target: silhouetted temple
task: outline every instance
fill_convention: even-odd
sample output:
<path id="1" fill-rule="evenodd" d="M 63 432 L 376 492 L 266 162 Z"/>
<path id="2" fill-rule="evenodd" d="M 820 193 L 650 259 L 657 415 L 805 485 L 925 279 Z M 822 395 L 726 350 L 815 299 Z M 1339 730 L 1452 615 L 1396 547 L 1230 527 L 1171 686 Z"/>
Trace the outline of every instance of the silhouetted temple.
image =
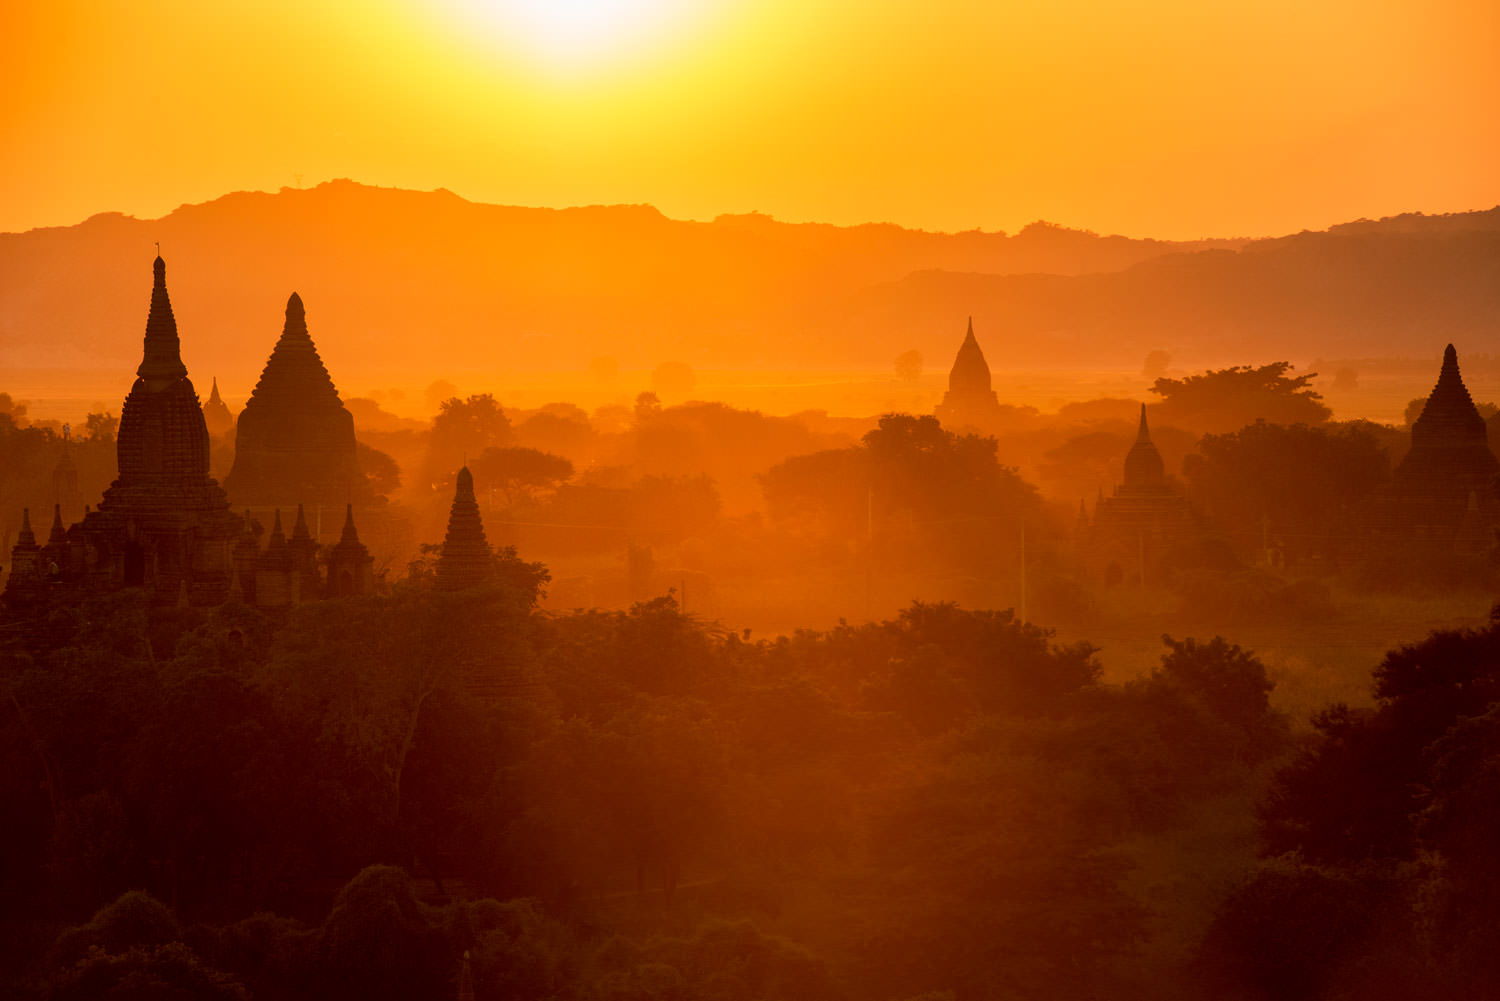
<path id="1" fill-rule="evenodd" d="M 484 533 L 474 489 L 473 476 L 465 465 L 457 474 L 457 484 L 445 538 L 436 570 L 438 588 L 442 590 L 459 590 L 483 584 L 492 578 L 494 566 L 493 555 Z"/>
<path id="2" fill-rule="evenodd" d="M 1496 478 L 1500 473 L 1500 464 L 1490 449 L 1485 421 L 1478 412 L 1461 377 L 1455 349 L 1450 343 L 1446 348 L 1439 378 L 1411 432 L 1411 447 L 1394 472 L 1391 486 L 1374 504 L 1370 526 L 1379 534 L 1393 534 L 1461 544 L 1468 539 L 1471 548 L 1490 544 L 1488 527 L 1500 519 L 1500 506 L 1496 499 Z"/>
<path id="3" fill-rule="evenodd" d="M 1001 410 L 997 395 L 992 388 L 991 372 L 974 334 L 971 316 L 966 334 L 957 354 L 949 376 L 949 388 L 935 413 L 944 427 L 953 430 L 968 426 L 983 429 L 994 425 L 1000 416 Z"/>
<path id="4" fill-rule="evenodd" d="M 210 435 L 217 436 L 225 433 L 234 428 L 234 419 L 231 412 L 220 396 L 215 378 L 212 384 L 210 398 L 204 403 L 203 409 L 206 426 Z"/>
<path id="5" fill-rule="evenodd" d="M 309 334 L 302 299 L 294 292 L 287 302 L 284 327 L 253 392 L 237 420 L 235 460 L 224 487 L 237 504 L 261 507 L 301 503 L 329 505 L 368 504 L 374 499 L 370 484 L 359 468 L 352 415 L 346 410 Z"/>
<path id="6" fill-rule="evenodd" d="M 1109 497 L 1099 497 L 1091 524 L 1087 524 L 1086 560 L 1102 574 L 1106 583 L 1141 582 L 1149 567 L 1170 547 L 1191 537 L 1197 528 L 1188 501 L 1173 490 L 1167 478 L 1164 462 L 1151 439 L 1144 404 L 1141 408 L 1137 437 L 1125 458 L 1123 481 Z M 1084 514 L 1081 507 L 1079 532 L 1084 533 Z"/>
<path id="7" fill-rule="evenodd" d="M 117 436 L 118 475 L 97 509 L 87 514 L 77 531 L 54 532 L 48 547 L 65 558 L 39 560 L 30 566 L 15 558 L 6 594 L 21 596 L 43 585 L 49 591 L 96 591 L 128 586 L 146 586 L 161 603 L 186 599 L 198 605 L 218 604 L 227 597 L 231 567 L 230 550 L 240 528 L 223 491 L 209 475 L 209 441 L 202 410 L 180 355 L 180 341 L 166 286 L 164 260 L 155 258 L 153 287 L 138 377 L 124 403 Z"/>
<path id="8" fill-rule="evenodd" d="M 118 474 L 96 510 L 84 509 L 83 521 L 65 529 L 60 502 L 45 545 L 38 545 L 27 509 L 12 557 L 4 595 L 12 606 L 53 599 L 70 600 L 123 587 L 144 586 L 156 604 L 217 605 L 233 595 L 268 609 L 324 596 L 364 594 L 373 590 L 371 560 L 355 533 L 351 509 L 340 541 L 328 558 L 330 582 L 325 586 L 318 559 L 319 551 L 299 503 L 291 540 L 282 533 L 279 515 L 265 551 L 259 549 L 260 526 L 249 515 L 232 515 L 226 493 L 209 474 L 209 436 L 205 417 L 180 355 L 178 331 L 166 288 L 164 260 L 157 256 L 139 375 L 124 403 L 117 435 Z M 271 447 L 249 455 L 285 461 L 305 472 L 309 465 L 296 465 L 315 452 L 336 469 L 323 483 L 336 482 L 347 496 L 368 497 L 368 488 L 353 462 L 352 424 L 306 335 L 299 299 L 289 302 L 287 330 L 260 383 L 263 421 Z M 306 417 L 315 449 L 300 451 L 287 445 L 299 425 L 285 422 L 286 413 Z M 66 452 L 54 481 L 61 502 L 70 481 L 76 495 L 76 473 Z M 302 407 L 295 397 L 305 391 L 314 396 L 315 406 Z"/>
<path id="9" fill-rule="evenodd" d="M 354 521 L 353 504 L 346 506 L 346 517 L 340 541 L 329 550 L 327 561 L 327 595 L 333 598 L 373 593 L 374 588 L 373 573 L 373 561 L 366 548 L 359 540 Z"/>

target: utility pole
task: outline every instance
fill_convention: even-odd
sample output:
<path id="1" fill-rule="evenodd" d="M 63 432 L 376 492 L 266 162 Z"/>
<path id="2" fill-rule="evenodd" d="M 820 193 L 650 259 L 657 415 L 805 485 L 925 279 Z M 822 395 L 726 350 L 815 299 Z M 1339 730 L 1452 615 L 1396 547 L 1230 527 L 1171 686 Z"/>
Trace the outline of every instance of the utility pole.
<path id="1" fill-rule="evenodd" d="M 873 621 L 873 563 L 874 559 L 873 538 L 873 484 L 867 490 L 867 545 L 866 600 L 866 621 Z"/>
<path id="2" fill-rule="evenodd" d="M 1144 555 L 1144 534 L 1143 530 L 1138 530 L 1138 553 L 1140 580 L 1141 588 L 1144 590 L 1146 586 L 1146 567 Z"/>
<path id="3" fill-rule="evenodd" d="M 1020 601 L 1022 626 L 1028 623 L 1027 608 L 1027 577 L 1026 554 L 1026 539 L 1025 526 L 1023 521 L 1020 532 L 1020 570 L 1021 592 Z"/>

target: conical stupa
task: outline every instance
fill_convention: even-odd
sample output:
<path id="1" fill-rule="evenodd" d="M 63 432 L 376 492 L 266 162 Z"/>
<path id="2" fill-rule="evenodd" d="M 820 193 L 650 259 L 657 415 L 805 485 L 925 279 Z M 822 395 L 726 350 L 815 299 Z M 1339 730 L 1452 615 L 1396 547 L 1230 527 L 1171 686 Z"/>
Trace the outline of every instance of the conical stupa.
<path id="1" fill-rule="evenodd" d="M 436 571 L 438 588 L 442 590 L 459 590 L 488 582 L 493 576 L 493 554 L 485 536 L 476 499 L 472 475 L 466 465 L 457 473 L 457 483 L 446 534 Z"/>
<path id="2" fill-rule="evenodd" d="M 1172 546 L 1189 539 L 1197 530 L 1196 520 L 1186 499 L 1174 491 L 1167 478 L 1164 461 L 1151 438 L 1145 407 L 1142 403 L 1136 437 L 1124 460 L 1123 481 L 1109 497 L 1100 496 L 1088 532 L 1087 561 L 1108 585 L 1129 581 L 1139 584 L 1151 578 L 1148 569 Z"/>
<path id="3" fill-rule="evenodd" d="M 943 425 L 951 430 L 967 427 L 986 429 L 992 427 L 1000 416 L 1000 404 L 992 386 L 991 372 L 973 331 L 972 317 L 970 316 L 965 337 L 958 351 L 949 376 L 949 388 L 935 413 Z"/>
<path id="4" fill-rule="evenodd" d="M 209 433 L 214 436 L 222 435 L 234 428 L 234 419 L 231 412 L 220 396 L 216 378 L 213 381 L 209 399 L 203 405 L 204 418 Z"/>
<path id="5" fill-rule="evenodd" d="M 343 404 L 309 334 L 302 299 L 294 292 L 287 302 L 283 331 L 237 421 L 235 461 L 224 487 L 237 504 L 267 506 L 304 502 L 316 504 L 371 503 L 374 495 L 358 464 L 353 419 Z"/>
<path id="6" fill-rule="evenodd" d="M 1452 536 L 1464 522 L 1493 524 L 1497 521 L 1496 480 L 1500 465 L 1489 446 L 1486 427 L 1461 377 L 1455 347 L 1451 343 L 1446 347 L 1439 377 L 1411 431 L 1411 447 L 1394 472 L 1390 488 L 1375 506 L 1374 527 L 1380 531 Z M 1471 495 L 1478 509 L 1471 510 Z"/>

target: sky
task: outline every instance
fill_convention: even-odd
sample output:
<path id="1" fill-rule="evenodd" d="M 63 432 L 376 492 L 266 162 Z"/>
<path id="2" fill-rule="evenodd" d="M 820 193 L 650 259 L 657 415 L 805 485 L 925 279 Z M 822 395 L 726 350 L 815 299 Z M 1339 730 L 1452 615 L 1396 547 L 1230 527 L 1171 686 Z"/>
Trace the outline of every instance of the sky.
<path id="1" fill-rule="evenodd" d="M 163 0 L 0 0 L 0 232 L 74 223 L 103 210 L 150 218 L 236 190 L 274 190 L 343 177 L 381 186 L 451 190 L 474 201 L 545 206 L 649 202 L 676 219 L 760 210 L 785 221 L 888 222 L 931 230 L 1015 230 L 1036 218 L 1107 233 L 1174 238 L 1272 235 L 1405 211 L 1453 212 L 1500 204 L 1500 4 L 1492 0 L 928 0 L 404 0 L 167 2 Z"/>

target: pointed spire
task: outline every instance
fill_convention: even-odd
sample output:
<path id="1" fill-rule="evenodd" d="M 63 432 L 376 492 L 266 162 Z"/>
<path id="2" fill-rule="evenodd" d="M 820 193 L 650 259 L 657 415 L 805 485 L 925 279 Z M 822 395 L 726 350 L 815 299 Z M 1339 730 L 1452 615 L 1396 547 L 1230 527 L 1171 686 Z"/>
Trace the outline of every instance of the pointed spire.
<path id="1" fill-rule="evenodd" d="M 23 520 L 16 547 L 37 548 L 36 538 L 29 519 L 29 508 L 23 508 Z"/>
<path id="2" fill-rule="evenodd" d="M 351 503 L 346 506 L 346 519 L 344 523 L 339 545 L 359 544 L 359 539 L 355 525 Z"/>
<path id="3" fill-rule="evenodd" d="M 451 507 L 449 524 L 437 568 L 437 586 L 443 590 L 456 590 L 475 586 L 488 580 L 491 574 L 492 552 L 484 534 L 471 471 L 465 466 L 458 472 L 454 499 Z"/>
<path id="4" fill-rule="evenodd" d="M 209 402 L 215 404 L 222 404 L 222 402 L 217 385 L 216 375 L 212 381 L 211 393 L 209 398 Z"/>
<path id="5" fill-rule="evenodd" d="M 54 505 L 54 520 L 52 524 L 47 545 L 67 544 L 66 528 L 62 520 L 60 505 Z"/>
<path id="6" fill-rule="evenodd" d="M 306 521 L 303 504 L 299 503 L 297 507 L 297 515 L 291 541 L 303 543 L 312 541 L 311 534 Z"/>
<path id="7" fill-rule="evenodd" d="M 1128 489 L 1157 491 L 1165 487 L 1165 466 L 1159 452 L 1151 439 L 1147 422 L 1145 404 L 1141 405 L 1137 437 L 1126 456 L 1124 466 L 1124 487 Z"/>
<path id="8" fill-rule="evenodd" d="M 992 391 L 991 372 L 973 330 L 972 317 L 969 317 L 965 336 L 950 371 L 949 394 L 963 397 L 988 396 Z"/>
<path id="9" fill-rule="evenodd" d="M 138 376 L 150 383 L 163 384 L 188 375 L 180 356 L 180 344 L 177 328 L 166 285 L 164 260 L 158 255 L 153 264 L 154 281 L 143 347 L 143 359 L 137 371 Z"/>

